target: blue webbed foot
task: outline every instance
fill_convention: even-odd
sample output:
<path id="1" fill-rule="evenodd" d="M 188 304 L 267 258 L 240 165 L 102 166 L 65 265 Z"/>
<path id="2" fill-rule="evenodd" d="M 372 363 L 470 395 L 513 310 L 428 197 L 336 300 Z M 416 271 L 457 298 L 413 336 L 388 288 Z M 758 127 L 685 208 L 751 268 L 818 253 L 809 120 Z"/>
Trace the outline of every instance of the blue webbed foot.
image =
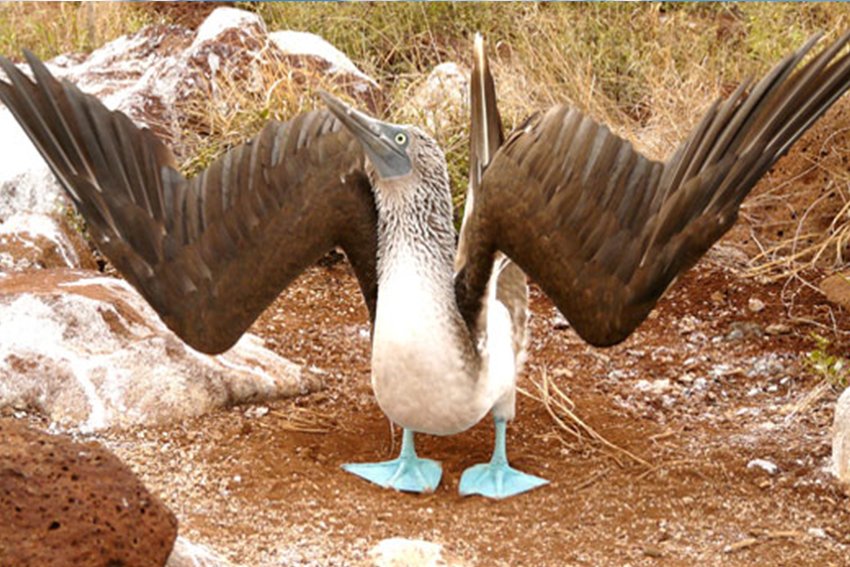
<path id="1" fill-rule="evenodd" d="M 516 495 L 547 484 L 547 480 L 519 471 L 509 466 L 507 462 L 499 463 L 490 462 L 473 466 L 464 471 L 460 482 L 459 491 L 462 496 L 477 494 L 494 499 L 501 499 Z"/>
<path id="2" fill-rule="evenodd" d="M 401 491 L 422 493 L 427 492 L 433 492 L 439 484 L 442 472 L 441 465 L 433 460 L 414 457 L 400 457 L 390 461 L 374 463 L 356 463 L 343 465 L 343 469 L 364 479 L 384 487 Z"/>
<path id="3" fill-rule="evenodd" d="M 391 488 L 401 491 L 421 493 L 426 492 L 433 492 L 438 486 L 441 479 L 442 471 L 441 465 L 435 460 L 417 458 L 413 445 L 413 432 L 405 429 L 400 457 L 390 461 L 374 463 L 355 463 L 342 465 L 343 469 L 364 479 L 386 488 Z"/>
<path id="4" fill-rule="evenodd" d="M 463 472 L 460 483 L 459 491 L 462 496 L 477 494 L 490 498 L 497 499 L 505 498 L 519 494 L 547 484 L 547 480 L 517 470 L 509 466 L 506 454 L 506 422 L 502 419 L 496 419 L 495 424 L 496 435 L 493 455 L 490 462 L 472 466 Z"/>

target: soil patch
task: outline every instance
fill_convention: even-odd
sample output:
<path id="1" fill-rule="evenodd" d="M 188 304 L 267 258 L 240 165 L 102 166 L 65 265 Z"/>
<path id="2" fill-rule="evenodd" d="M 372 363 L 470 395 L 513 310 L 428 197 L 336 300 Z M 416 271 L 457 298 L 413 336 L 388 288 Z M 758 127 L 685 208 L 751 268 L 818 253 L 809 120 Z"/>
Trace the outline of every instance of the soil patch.
<path id="1" fill-rule="evenodd" d="M 493 427 L 488 419 L 464 434 L 446 438 L 418 436 L 418 451 L 443 462 L 444 482 L 432 495 L 401 494 L 374 487 L 340 470 L 341 463 L 393 458 L 400 442 L 375 403 L 369 380 L 369 327 L 357 286 L 345 262 L 313 267 L 268 310 L 252 329 L 280 354 L 327 371 L 327 389 L 304 398 L 263 407 L 239 407 L 157 429 L 140 429 L 99 435 L 178 515 L 182 535 L 206 544 L 243 565 L 357 565 L 365 561 L 367 551 L 381 539 L 398 536 L 433 540 L 474 565 L 846 565 L 850 556 L 850 500 L 828 473 L 833 394 L 795 414 L 796 404 L 817 385 L 802 361 L 813 346 L 810 324 L 788 317 L 782 286 L 746 280 L 706 261 L 680 279 L 637 333 L 620 346 L 603 350 L 590 348 L 559 321 L 549 300 L 533 287 L 529 363 L 519 385 L 532 393 L 546 377 L 574 401 L 576 414 L 605 437 L 649 462 L 649 468 L 559 428 L 540 402 L 519 395 L 517 419 L 509 428 L 509 454 L 515 466 L 551 480 L 551 485 L 502 503 L 457 496 L 461 470 L 490 457 Z M 847 313 L 831 309 L 817 292 L 805 289 L 796 294 L 795 310 L 813 321 L 827 321 L 827 310 L 842 329 L 850 328 Z M 847 353 L 848 341 L 839 335 L 833 347 Z M 751 299 L 759 299 L 766 307 L 753 313 Z M 789 327 L 769 334 L 765 329 L 777 324 Z"/>

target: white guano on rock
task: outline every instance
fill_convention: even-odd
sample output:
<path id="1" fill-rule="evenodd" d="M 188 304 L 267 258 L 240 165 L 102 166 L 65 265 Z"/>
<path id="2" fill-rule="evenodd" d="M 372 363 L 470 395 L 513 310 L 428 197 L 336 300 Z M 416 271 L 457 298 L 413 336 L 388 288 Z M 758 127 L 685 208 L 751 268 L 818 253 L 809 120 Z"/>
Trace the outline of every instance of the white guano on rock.
<path id="1" fill-rule="evenodd" d="M 262 340 L 247 334 L 230 351 L 213 357 L 192 350 L 169 331 L 138 293 L 124 281 L 92 272 L 68 270 L 44 270 L 10 275 L 0 281 L 0 406 L 38 411 L 60 427 L 91 431 L 113 426 L 162 423 L 205 413 L 217 407 L 304 394 L 322 387 L 320 374 L 285 360 L 262 346 Z"/>

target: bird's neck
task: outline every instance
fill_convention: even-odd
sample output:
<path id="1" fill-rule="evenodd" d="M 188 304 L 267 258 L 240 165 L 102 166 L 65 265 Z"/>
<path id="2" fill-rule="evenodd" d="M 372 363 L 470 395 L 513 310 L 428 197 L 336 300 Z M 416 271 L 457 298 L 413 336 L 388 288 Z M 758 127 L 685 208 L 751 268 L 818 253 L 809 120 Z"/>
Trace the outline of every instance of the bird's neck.
<path id="1" fill-rule="evenodd" d="M 452 207 L 449 192 L 445 190 L 445 198 L 438 193 L 431 192 L 426 199 L 422 197 L 422 191 L 403 189 L 384 188 L 378 198 L 378 266 L 379 286 L 391 285 L 393 279 L 405 272 L 404 276 L 410 276 L 411 270 L 443 306 L 455 308 L 453 277 L 453 268 L 456 243 L 456 234 L 452 221 Z"/>
<path id="2" fill-rule="evenodd" d="M 403 342 L 411 349 L 420 348 L 422 340 L 444 345 L 446 352 L 464 360 L 462 364 L 472 372 L 478 363 L 478 356 L 472 339 L 457 307 L 454 283 L 454 257 L 456 246 L 456 233 L 452 220 L 452 205 L 447 179 L 444 186 L 418 187 L 407 186 L 395 192 L 392 187 L 382 187 L 376 198 L 378 213 L 378 312 L 376 324 L 377 339 L 391 334 L 410 339 Z M 424 336 L 422 330 L 427 328 L 430 336 Z"/>

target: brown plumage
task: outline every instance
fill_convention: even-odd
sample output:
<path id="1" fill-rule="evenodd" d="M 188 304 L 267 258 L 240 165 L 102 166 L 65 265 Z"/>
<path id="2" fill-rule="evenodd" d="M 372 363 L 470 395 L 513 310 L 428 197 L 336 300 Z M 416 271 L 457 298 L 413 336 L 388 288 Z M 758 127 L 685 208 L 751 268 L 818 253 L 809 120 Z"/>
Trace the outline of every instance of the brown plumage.
<path id="1" fill-rule="evenodd" d="M 0 64 L 12 83 L 0 82 L 0 99 L 10 108 L 50 166 L 85 219 L 99 249 L 141 293 L 172 330 L 191 346 L 206 353 L 219 353 L 231 347 L 258 316 L 296 276 L 336 245 L 343 247 L 360 282 L 370 314 L 374 316 L 377 287 L 375 272 L 376 226 L 374 201 L 363 168 L 363 149 L 326 109 L 305 113 L 286 123 L 269 122 L 256 138 L 226 153 L 203 172 L 189 181 L 178 172 L 172 154 L 150 131 L 136 127 L 124 114 L 107 110 L 100 101 L 66 82 L 59 83 L 33 54 L 25 53 L 37 82 L 32 82 L 7 60 L 0 58 Z"/>
<path id="2" fill-rule="evenodd" d="M 716 104 L 666 164 L 637 155 L 630 145 L 577 111 L 561 105 L 531 118 L 504 140 L 483 45 L 477 41 L 472 93 L 471 164 L 467 211 L 456 251 L 446 161 L 435 141 L 415 128 L 378 121 L 325 94 L 331 112 L 311 111 L 283 124 L 272 122 L 253 140 L 229 152 L 196 178 L 186 181 L 175 169 L 173 156 L 154 136 L 67 83 L 58 83 L 35 57 L 26 54 L 37 81 L 33 82 L 2 57 L 0 63 L 12 83 L 0 83 L 0 96 L 27 131 L 90 226 L 98 246 L 183 340 L 206 353 L 228 348 L 291 280 L 335 244 L 343 247 L 359 279 L 373 322 L 372 382 L 378 402 L 389 417 L 407 429 L 399 461 L 348 466 L 347 470 L 376 482 L 408 490 L 433 490 L 441 475 L 438 465 L 415 458 L 412 431 L 449 434 L 469 428 L 491 410 L 496 418 L 496 446 L 492 463 L 473 466 L 462 475 L 460 491 L 499 498 L 541 486 L 545 481 L 508 468 L 504 442 L 505 422 L 514 416 L 515 378 L 524 338 L 527 295 L 524 272 L 536 280 L 585 340 L 600 347 L 622 341 L 641 323 L 673 280 L 693 263 L 734 223 L 741 201 L 776 160 L 850 85 L 850 55 L 840 55 L 850 36 L 846 34 L 795 72 L 816 38 L 781 62 L 747 93 L 747 82 L 727 100 Z"/>
<path id="3" fill-rule="evenodd" d="M 677 275 L 694 264 L 735 222 L 739 205 L 755 184 L 819 116 L 850 86 L 850 56 L 840 53 L 850 34 L 845 34 L 793 74 L 794 69 L 817 41 L 817 36 L 775 66 L 748 94 L 746 82 L 725 101 L 714 104 L 697 128 L 666 163 L 648 160 L 633 150 L 632 146 L 578 111 L 561 105 L 528 120 L 510 135 L 485 172 L 468 225 L 468 250 L 457 281 L 458 303 L 469 325 L 476 320 L 496 249 L 505 253 L 539 284 L 584 339 L 595 346 L 609 346 L 624 340 L 644 319 Z"/>
<path id="4" fill-rule="evenodd" d="M 494 87 L 482 49 L 476 57 L 477 72 L 473 77 L 470 197 L 457 255 L 456 302 L 469 330 L 475 335 L 487 286 L 498 251 L 516 263 L 505 271 L 505 291 L 514 289 L 517 309 L 511 309 L 511 297 L 502 295 L 516 321 L 524 305 L 520 269 L 537 281 L 584 339 L 600 347 L 622 341 L 640 324 L 675 277 L 694 263 L 735 221 L 739 205 L 756 182 L 787 149 L 850 86 L 850 57 L 841 53 L 849 38 L 847 33 L 795 71 L 818 39 L 814 37 L 748 90 L 747 82 L 726 100 L 716 103 L 666 164 L 649 160 L 636 153 L 630 145 L 576 110 L 559 105 L 526 121 L 503 141 Z M 67 82 L 58 82 L 33 55 L 26 53 L 35 83 L 4 58 L 0 62 L 11 83 L 0 82 L 0 98 L 14 113 L 89 224 L 97 245 L 179 336 L 195 348 L 210 353 L 226 350 L 290 281 L 325 252 L 338 244 L 345 250 L 359 279 L 373 321 L 376 301 L 376 206 L 360 143 L 326 110 L 305 113 L 286 123 L 270 122 L 255 139 L 229 152 L 192 180 L 177 173 L 172 155 L 155 136 Z M 445 163 L 428 165 L 444 172 Z"/>

